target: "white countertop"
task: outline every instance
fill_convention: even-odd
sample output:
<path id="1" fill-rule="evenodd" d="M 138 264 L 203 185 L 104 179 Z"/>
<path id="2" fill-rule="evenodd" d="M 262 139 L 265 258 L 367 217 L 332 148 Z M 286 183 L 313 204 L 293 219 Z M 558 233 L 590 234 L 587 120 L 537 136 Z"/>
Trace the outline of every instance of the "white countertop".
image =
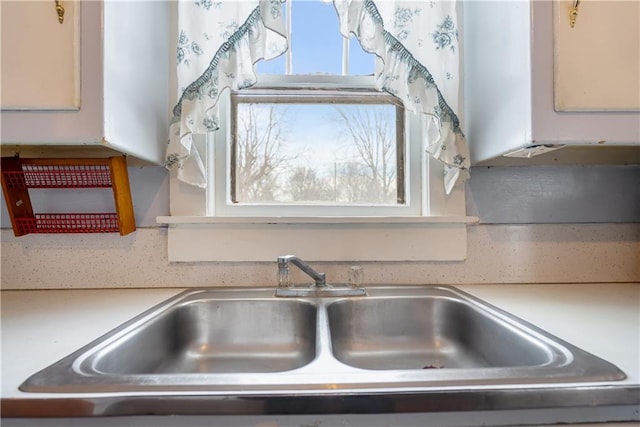
<path id="1" fill-rule="evenodd" d="M 52 290 L 30 291 L 2 291 L 1 296 L 1 362 L 2 398 L 37 399 L 63 397 L 59 394 L 23 393 L 17 388 L 27 377 L 51 364 L 148 308 L 176 294 L 183 289 L 157 289 Z M 515 315 L 581 348 L 615 364 L 626 373 L 627 379 L 613 383 L 615 385 L 640 385 L 640 283 L 630 284 L 485 285 L 466 285 L 457 287 Z"/>

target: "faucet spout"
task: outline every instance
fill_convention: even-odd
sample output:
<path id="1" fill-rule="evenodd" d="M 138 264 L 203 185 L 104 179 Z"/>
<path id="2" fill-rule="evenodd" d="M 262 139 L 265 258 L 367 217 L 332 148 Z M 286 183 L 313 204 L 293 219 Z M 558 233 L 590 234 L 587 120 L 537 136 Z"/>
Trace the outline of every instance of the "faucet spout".
<path id="1" fill-rule="evenodd" d="M 293 264 L 314 280 L 316 287 L 327 287 L 325 273 L 317 272 L 310 266 L 294 255 L 286 255 L 277 257 L 280 282 L 280 286 L 283 286 L 283 282 L 290 284 L 288 277 L 289 268 L 289 264 Z"/>

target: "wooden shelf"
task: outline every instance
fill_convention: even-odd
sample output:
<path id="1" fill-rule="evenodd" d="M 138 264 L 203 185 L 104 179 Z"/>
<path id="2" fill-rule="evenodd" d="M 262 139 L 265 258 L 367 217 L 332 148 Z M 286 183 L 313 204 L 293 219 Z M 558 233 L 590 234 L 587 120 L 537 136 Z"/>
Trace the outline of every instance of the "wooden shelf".
<path id="1" fill-rule="evenodd" d="M 125 156 L 106 158 L 84 158 L 66 159 L 2 157 L 2 187 L 15 236 L 20 236 L 33 233 L 95 233 L 118 232 L 123 236 L 136 230 L 136 227 Z M 112 188 L 116 213 L 34 213 L 28 189 L 76 189 L 79 188 Z"/>

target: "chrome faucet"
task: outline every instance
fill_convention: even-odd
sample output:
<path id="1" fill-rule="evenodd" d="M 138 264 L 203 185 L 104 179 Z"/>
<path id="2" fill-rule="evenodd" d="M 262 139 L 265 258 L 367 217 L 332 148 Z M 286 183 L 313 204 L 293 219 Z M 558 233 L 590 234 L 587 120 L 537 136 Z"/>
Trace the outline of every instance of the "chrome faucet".
<path id="1" fill-rule="evenodd" d="M 299 258 L 293 255 L 286 255 L 277 257 L 279 280 L 279 287 L 291 287 L 291 282 L 289 276 L 289 263 L 293 264 L 302 270 L 307 275 L 314 279 L 316 287 L 327 287 L 325 273 L 321 273 L 317 272 Z"/>
<path id="2" fill-rule="evenodd" d="M 354 287 L 343 285 L 336 285 L 335 287 L 326 283 L 326 277 L 325 273 L 317 272 L 310 266 L 299 258 L 293 255 L 286 255 L 277 257 L 278 269 L 278 285 L 275 296 L 286 297 L 330 297 L 357 296 L 366 295 L 366 290 L 362 287 Z M 290 276 L 290 264 L 293 264 L 314 280 L 314 284 L 310 286 L 293 286 Z"/>

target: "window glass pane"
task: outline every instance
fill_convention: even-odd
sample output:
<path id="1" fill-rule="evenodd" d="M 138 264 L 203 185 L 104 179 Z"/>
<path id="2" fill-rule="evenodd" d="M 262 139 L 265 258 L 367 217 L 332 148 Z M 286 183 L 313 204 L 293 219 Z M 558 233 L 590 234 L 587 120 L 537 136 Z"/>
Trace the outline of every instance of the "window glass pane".
<path id="1" fill-rule="evenodd" d="M 355 36 L 352 36 L 349 41 L 349 75 L 373 75 L 375 67 L 375 55 L 366 52 L 361 48 L 360 44 Z"/>
<path id="2" fill-rule="evenodd" d="M 397 152 L 396 119 L 396 106 L 389 104 L 335 104 L 249 103 L 239 102 L 237 106 L 237 119 L 234 138 L 234 174 L 235 196 L 233 201 L 237 203 L 283 203 L 356 205 L 360 204 L 383 205 L 403 204 L 398 195 L 398 187 L 403 186 L 404 177 L 397 178 L 397 166 L 402 160 Z"/>
<path id="3" fill-rule="evenodd" d="M 340 75 L 342 60 L 342 37 L 339 31 L 337 14 L 332 4 L 319 1 L 293 1 L 292 6 L 292 28 L 290 42 L 292 53 L 293 74 L 311 74 L 322 73 Z"/>
<path id="4" fill-rule="evenodd" d="M 292 2 L 292 34 L 289 41 L 292 53 L 293 74 L 323 74 L 340 75 L 342 71 L 342 61 L 343 39 L 339 31 L 337 15 L 331 2 L 304 0 Z M 353 34 L 349 41 L 349 75 L 372 75 L 374 71 L 374 60 L 375 56 L 364 51 Z M 262 60 L 256 63 L 256 73 L 261 74 L 274 74 L 281 75 L 286 73 L 286 56 L 290 53 L 287 52 L 277 58 L 267 61 Z M 286 14 L 286 8 L 283 8 L 283 14 Z"/>
<path id="5" fill-rule="evenodd" d="M 276 58 L 267 61 L 265 60 L 261 60 L 256 63 L 256 74 L 276 74 L 278 75 L 285 74 L 286 65 L 285 62 L 286 53 Z"/>

